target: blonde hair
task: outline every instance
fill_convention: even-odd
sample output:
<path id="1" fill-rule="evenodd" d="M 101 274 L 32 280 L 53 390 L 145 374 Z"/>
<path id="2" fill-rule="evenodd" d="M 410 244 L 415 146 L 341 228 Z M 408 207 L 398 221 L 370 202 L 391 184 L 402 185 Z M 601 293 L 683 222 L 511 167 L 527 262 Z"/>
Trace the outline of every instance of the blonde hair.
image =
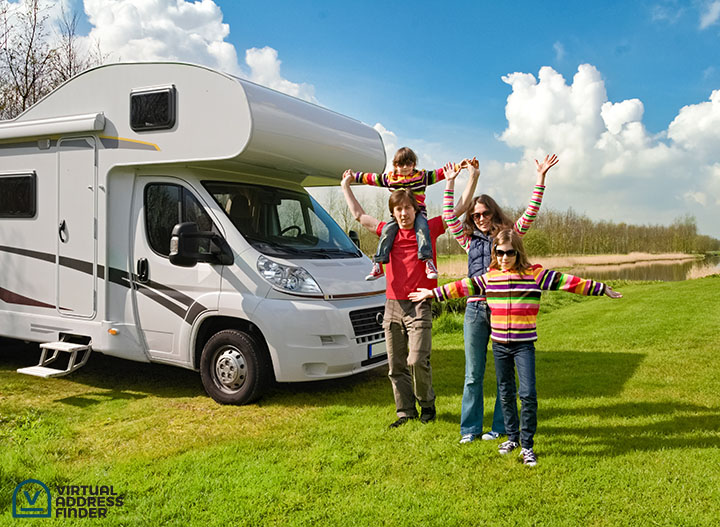
<path id="1" fill-rule="evenodd" d="M 494 237 L 493 241 L 490 268 L 501 269 L 498 259 L 496 251 L 497 246 L 508 243 L 516 250 L 516 256 L 513 268 L 518 271 L 523 271 L 529 268 L 531 265 L 527 257 L 520 235 L 514 229 L 506 229 L 501 231 Z"/>

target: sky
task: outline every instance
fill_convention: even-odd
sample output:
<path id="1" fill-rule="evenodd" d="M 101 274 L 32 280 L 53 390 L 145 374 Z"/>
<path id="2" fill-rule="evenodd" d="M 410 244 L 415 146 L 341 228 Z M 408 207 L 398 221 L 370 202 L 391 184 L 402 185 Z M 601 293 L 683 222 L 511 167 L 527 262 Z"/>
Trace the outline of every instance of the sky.
<path id="1" fill-rule="evenodd" d="M 178 60 L 199 63 L 232 73 L 363 121 L 381 132 L 390 160 L 397 147 L 410 146 L 419 154 L 419 168 L 438 168 L 447 162 L 477 155 L 482 167 L 478 192 L 488 193 L 505 206 L 525 206 L 535 180 L 535 160 L 555 152 L 561 161 L 548 175 L 544 206 L 584 214 L 592 219 L 637 224 L 668 224 L 687 215 L 695 216 L 700 233 L 720 238 L 720 0 L 556 1 L 406 1 L 268 0 L 262 3 L 237 0 L 62 0 L 82 16 L 80 31 L 86 41 L 98 44 L 109 61 Z M 440 206 L 443 183 L 429 188 L 428 199 Z"/>

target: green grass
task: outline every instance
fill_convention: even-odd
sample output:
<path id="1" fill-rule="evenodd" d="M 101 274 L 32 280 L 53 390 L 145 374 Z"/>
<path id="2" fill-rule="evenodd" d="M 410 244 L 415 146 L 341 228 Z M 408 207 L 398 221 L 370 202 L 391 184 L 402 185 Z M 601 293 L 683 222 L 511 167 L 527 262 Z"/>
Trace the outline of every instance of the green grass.
<path id="1" fill-rule="evenodd" d="M 720 376 L 720 276 L 692 281 L 618 286 L 625 299 L 582 298 L 560 293 L 547 296 L 540 320 L 537 359 L 539 424 L 536 442 L 539 464 L 533 470 L 523 466 L 515 456 L 499 457 L 495 441 L 458 445 L 464 361 L 460 314 L 448 313 L 436 322 L 433 352 L 434 387 L 438 395 L 438 421 L 426 426 L 414 421 L 396 431 L 387 429 L 395 414 L 385 368 L 347 379 L 328 382 L 277 385 L 260 403 L 244 407 L 219 406 L 205 396 L 197 374 L 176 368 L 140 364 L 94 355 L 86 367 L 67 378 L 46 380 L 18 375 L 14 369 L 32 363 L 38 355 L 33 349 L 0 344 L 0 525 L 31 524 L 11 517 L 10 500 L 16 484 L 33 477 L 50 485 L 111 485 L 126 498 L 124 506 L 110 510 L 105 520 L 43 520 L 51 525 L 440 525 L 628 525 L 715 525 L 720 514 Z M 494 382 L 486 384 L 486 409 L 493 407 Z M 491 359 L 488 377 L 494 378 Z"/>

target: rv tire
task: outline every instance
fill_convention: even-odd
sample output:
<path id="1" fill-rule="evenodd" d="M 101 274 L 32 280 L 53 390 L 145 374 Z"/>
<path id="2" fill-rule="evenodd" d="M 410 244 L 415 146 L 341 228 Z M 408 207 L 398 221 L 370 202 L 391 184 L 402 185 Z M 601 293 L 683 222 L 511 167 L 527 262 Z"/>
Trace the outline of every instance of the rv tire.
<path id="1" fill-rule="evenodd" d="M 268 384 L 271 365 L 265 352 L 250 335 L 240 330 L 226 329 L 216 333 L 206 343 L 201 354 L 200 367 L 201 379 L 206 392 L 218 403 L 239 405 L 251 403 L 261 397 Z"/>

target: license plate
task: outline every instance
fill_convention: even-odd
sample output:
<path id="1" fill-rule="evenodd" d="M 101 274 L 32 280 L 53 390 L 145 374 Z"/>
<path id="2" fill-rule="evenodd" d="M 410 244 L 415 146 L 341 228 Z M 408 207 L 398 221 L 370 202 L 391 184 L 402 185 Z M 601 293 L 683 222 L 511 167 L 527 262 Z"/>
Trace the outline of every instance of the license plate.
<path id="1" fill-rule="evenodd" d="M 383 342 L 379 342 L 368 344 L 368 357 L 369 359 L 381 356 L 387 355 L 386 341 L 381 341 Z"/>

